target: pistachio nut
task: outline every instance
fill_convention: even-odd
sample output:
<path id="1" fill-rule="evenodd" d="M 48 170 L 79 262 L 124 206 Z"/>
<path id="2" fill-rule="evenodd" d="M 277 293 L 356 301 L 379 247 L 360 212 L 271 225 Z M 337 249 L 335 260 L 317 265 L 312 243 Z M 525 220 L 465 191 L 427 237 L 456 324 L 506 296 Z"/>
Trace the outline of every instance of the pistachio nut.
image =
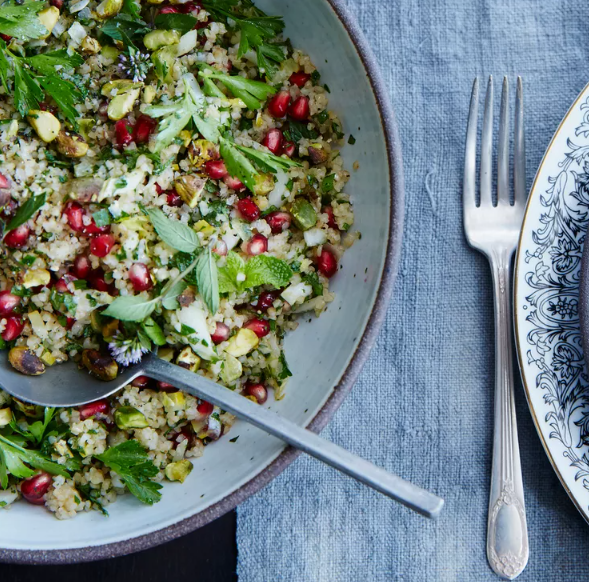
<path id="1" fill-rule="evenodd" d="M 157 29 L 150 32 L 145 35 L 143 41 L 146 48 L 152 51 L 154 51 L 162 47 L 177 44 L 180 42 L 181 34 L 176 30 L 161 30 Z"/>
<path id="2" fill-rule="evenodd" d="M 101 380 L 106 381 L 114 380 L 117 376 L 118 372 L 118 364 L 113 358 L 107 355 L 103 355 L 97 350 L 88 349 L 82 351 L 82 364 L 95 376 Z"/>
<path id="3" fill-rule="evenodd" d="M 28 113 L 27 119 L 37 134 L 44 142 L 48 143 L 56 139 L 61 129 L 61 124 L 57 118 L 49 111 L 35 110 L 30 110 Z"/>
<path id="4" fill-rule="evenodd" d="M 187 476 L 189 475 L 193 468 L 193 464 L 187 459 L 180 461 L 171 463 L 167 465 L 164 471 L 166 477 L 171 481 L 177 481 L 183 483 Z"/>
<path id="5" fill-rule="evenodd" d="M 116 426 L 122 430 L 147 428 L 148 424 L 146 417 L 141 412 L 135 408 L 130 406 L 123 406 L 115 410 L 114 415 Z"/>
<path id="6" fill-rule="evenodd" d="M 118 121 L 124 117 L 133 109 L 135 102 L 139 96 L 140 92 L 140 88 L 137 88 L 116 96 L 110 101 L 107 110 L 108 118 L 114 121 Z"/>
<path id="7" fill-rule="evenodd" d="M 61 130 L 56 139 L 58 151 L 64 156 L 72 158 L 79 158 L 85 156 L 89 148 L 88 144 L 85 141 L 80 135 L 69 131 Z"/>
<path id="8" fill-rule="evenodd" d="M 236 335 L 229 339 L 228 344 L 225 350 L 228 354 L 237 358 L 245 355 L 257 347 L 259 343 L 259 339 L 255 332 L 246 328 L 241 328 Z"/>
<path id="9" fill-rule="evenodd" d="M 35 376 L 45 372 L 45 366 L 39 357 L 25 347 L 21 346 L 12 348 L 9 352 L 9 362 L 15 369 L 23 374 Z"/>
<path id="10" fill-rule="evenodd" d="M 182 199 L 190 208 L 195 208 L 204 190 L 207 180 L 207 179 L 195 174 L 187 174 L 189 175 L 184 175 L 177 179 L 174 183 L 175 190 Z"/>

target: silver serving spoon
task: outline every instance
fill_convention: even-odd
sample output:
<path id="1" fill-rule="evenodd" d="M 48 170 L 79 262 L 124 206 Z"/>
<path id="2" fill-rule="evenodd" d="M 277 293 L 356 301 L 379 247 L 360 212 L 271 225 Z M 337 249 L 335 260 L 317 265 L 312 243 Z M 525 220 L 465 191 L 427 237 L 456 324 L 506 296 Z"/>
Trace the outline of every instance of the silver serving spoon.
<path id="1" fill-rule="evenodd" d="M 114 380 L 109 382 L 101 381 L 83 372 L 73 362 L 49 367 L 42 376 L 26 376 L 16 371 L 8 364 L 0 367 L 0 387 L 18 399 L 47 407 L 74 407 L 113 395 L 138 376 L 143 375 L 168 383 L 191 394 L 214 404 L 339 470 L 427 517 L 434 518 L 438 516 L 445 502 L 441 498 L 386 471 L 282 417 L 270 410 L 208 379 L 159 358 L 154 354 L 149 354 L 138 364 L 127 369 Z"/>

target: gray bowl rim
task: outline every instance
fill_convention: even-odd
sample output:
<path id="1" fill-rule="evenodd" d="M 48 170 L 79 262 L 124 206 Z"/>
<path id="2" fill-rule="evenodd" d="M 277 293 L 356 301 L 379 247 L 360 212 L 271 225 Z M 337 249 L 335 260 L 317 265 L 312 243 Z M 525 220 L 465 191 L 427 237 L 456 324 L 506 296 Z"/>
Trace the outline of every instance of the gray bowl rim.
<path id="1" fill-rule="evenodd" d="M 369 355 L 384 321 L 396 278 L 400 256 L 404 216 L 404 182 L 401 145 L 395 116 L 390 102 L 390 98 L 376 59 L 359 26 L 342 0 L 326 0 L 347 31 L 363 63 L 378 106 L 389 159 L 389 177 L 391 192 L 391 210 L 387 251 L 376 299 L 362 337 L 340 381 L 327 401 L 307 427 L 315 432 L 320 432 L 332 417 L 352 388 Z M 288 446 L 273 462 L 248 482 L 222 500 L 193 516 L 157 531 L 120 542 L 74 549 L 56 550 L 28 550 L 0 549 L 0 562 L 35 565 L 66 564 L 95 561 L 126 555 L 145 550 L 170 541 L 196 530 L 232 510 L 279 475 L 301 452 Z"/>

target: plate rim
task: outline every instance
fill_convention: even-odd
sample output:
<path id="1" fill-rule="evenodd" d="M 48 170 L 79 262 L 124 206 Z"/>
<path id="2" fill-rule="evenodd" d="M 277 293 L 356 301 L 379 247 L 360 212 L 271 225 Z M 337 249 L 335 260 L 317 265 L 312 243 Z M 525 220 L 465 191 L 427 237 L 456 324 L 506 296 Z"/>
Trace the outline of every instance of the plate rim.
<path id="1" fill-rule="evenodd" d="M 524 364 L 523 355 L 525 351 L 521 341 L 521 328 L 518 316 L 518 282 L 520 278 L 520 270 L 523 235 L 530 211 L 532 199 L 536 192 L 540 175 L 552 149 L 565 124 L 582 99 L 589 96 L 589 83 L 587 83 L 574 100 L 556 129 L 542 158 L 529 192 L 519 237 L 515 259 L 513 295 L 514 336 L 516 345 L 517 357 L 521 380 L 529 410 L 536 430 L 549 461 L 561 484 L 576 508 L 585 521 L 589 524 L 589 512 L 585 511 L 569 487 L 565 478 L 559 469 L 547 441 L 544 436 L 541 426 L 532 402 L 531 390 L 528 385 L 524 371 Z"/>
<path id="2" fill-rule="evenodd" d="M 386 144 L 391 207 L 385 258 L 374 302 L 360 340 L 349 361 L 348 365 L 327 401 L 306 427 L 317 433 L 325 427 L 351 390 L 366 361 L 382 327 L 395 283 L 400 257 L 404 220 L 404 179 L 401 144 L 395 113 L 377 60 L 360 27 L 343 0 L 325 0 L 345 29 L 353 44 L 366 72 L 375 99 Z M 209 523 L 233 509 L 252 495 L 262 489 L 298 457 L 300 452 L 288 445 L 278 457 L 252 479 L 221 500 L 195 515 L 151 533 L 113 543 L 74 549 L 42 550 L 0 549 L 0 563 L 43 565 L 89 562 L 121 556 L 149 549 L 187 534 Z"/>

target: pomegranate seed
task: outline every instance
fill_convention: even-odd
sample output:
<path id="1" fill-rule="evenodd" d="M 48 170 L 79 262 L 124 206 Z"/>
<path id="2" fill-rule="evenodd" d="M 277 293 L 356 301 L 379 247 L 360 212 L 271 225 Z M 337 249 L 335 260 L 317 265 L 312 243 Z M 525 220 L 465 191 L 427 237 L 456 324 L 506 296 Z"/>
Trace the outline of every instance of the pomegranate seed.
<path id="1" fill-rule="evenodd" d="M 161 195 L 164 191 L 162 187 L 157 183 L 156 182 L 155 187 L 156 191 L 158 195 Z"/>
<path id="2" fill-rule="evenodd" d="M 276 211 L 267 215 L 265 218 L 266 221 L 270 227 L 273 234 L 277 234 L 281 233 L 290 228 L 292 217 L 288 212 Z"/>
<path id="3" fill-rule="evenodd" d="M 294 156 L 296 149 L 296 145 L 294 142 L 290 141 L 286 141 L 283 145 L 283 152 L 287 157 L 291 158 Z"/>
<path id="4" fill-rule="evenodd" d="M 65 275 L 55 283 L 55 289 L 60 293 L 70 293 L 68 286 L 69 283 L 77 279 L 77 277 L 70 275 Z"/>
<path id="5" fill-rule="evenodd" d="M 337 271 L 338 265 L 335 256 L 330 250 L 323 249 L 320 256 L 316 260 L 317 267 L 320 273 L 329 278 L 331 278 Z"/>
<path id="6" fill-rule="evenodd" d="M 8 189 L 12 186 L 9 180 L 4 174 L 0 173 L 0 189 Z"/>
<path id="7" fill-rule="evenodd" d="M 296 120 L 300 121 L 304 121 L 308 119 L 310 111 L 309 105 L 309 101 L 308 97 L 304 96 L 300 96 L 295 100 L 289 108 L 288 112 L 291 117 Z"/>
<path id="8" fill-rule="evenodd" d="M 154 119 L 146 115 L 140 115 L 137 120 L 133 130 L 133 138 L 136 143 L 140 144 L 144 144 L 148 142 L 151 134 L 155 129 L 158 122 Z"/>
<path id="9" fill-rule="evenodd" d="M 76 232 L 82 232 L 85 226 L 83 220 L 84 215 L 85 213 L 83 207 L 79 203 L 75 202 L 68 202 L 64 209 L 64 213 L 66 216 L 70 228 Z"/>
<path id="10" fill-rule="evenodd" d="M 20 485 L 21 495 L 30 503 L 36 505 L 44 505 L 44 497 L 53 482 L 51 475 L 45 472 L 41 472 L 29 478 L 22 481 Z"/>
<path id="11" fill-rule="evenodd" d="M 170 384 L 162 381 L 157 381 L 157 386 L 158 390 L 169 393 L 173 392 L 177 392 L 178 390 L 177 388 Z"/>
<path id="12" fill-rule="evenodd" d="M 198 3 L 190 2 L 189 3 L 183 4 L 179 6 L 180 12 L 184 14 L 188 14 L 192 12 L 196 12 L 197 14 L 200 10 L 200 5 L 199 7 Z"/>
<path id="13" fill-rule="evenodd" d="M 85 420 L 92 417 L 100 416 L 104 416 L 108 414 L 110 410 L 109 404 L 107 400 L 100 400 L 82 406 L 78 408 L 81 420 Z"/>
<path id="14" fill-rule="evenodd" d="M 263 235 L 259 234 L 255 234 L 247 243 L 245 249 L 247 254 L 251 256 L 256 256 L 265 253 L 268 249 L 268 239 Z"/>
<path id="15" fill-rule="evenodd" d="M 293 84 L 301 88 L 308 82 L 311 77 L 310 75 L 303 72 L 298 72 L 292 74 L 289 80 Z"/>
<path id="16" fill-rule="evenodd" d="M 233 177 L 228 174 L 224 177 L 223 181 L 227 186 L 229 188 L 237 191 L 241 191 L 245 190 L 245 186 L 238 178 L 234 177 Z"/>
<path id="17" fill-rule="evenodd" d="M 161 14 L 180 13 L 180 9 L 174 6 L 167 6 L 165 7 L 164 7 L 159 10 L 159 14 Z"/>
<path id="18" fill-rule="evenodd" d="M 50 4 L 55 7 L 61 10 L 61 9 L 63 5 L 63 0 L 50 0 Z"/>
<path id="19" fill-rule="evenodd" d="M 205 171 L 210 178 L 216 180 L 221 179 L 227 176 L 228 172 L 224 163 L 222 160 L 211 160 L 205 163 Z"/>
<path id="20" fill-rule="evenodd" d="M 99 227 L 96 224 L 93 217 L 91 217 L 91 223 L 87 225 L 84 225 L 82 233 L 89 236 L 91 235 L 104 234 L 109 233 L 111 228 L 110 225 L 107 225 Z"/>
<path id="21" fill-rule="evenodd" d="M 87 279 L 89 283 L 91 288 L 99 291 L 108 292 L 111 290 L 111 286 L 106 282 L 105 278 L 104 273 L 100 268 L 91 272 Z"/>
<path id="22" fill-rule="evenodd" d="M 272 153 L 276 155 L 280 155 L 284 139 L 282 131 L 275 128 L 268 131 L 261 144 L 269 149 Z"/>
<path id="23" fill-rule="evenodd" d="M 30 227 L 26 224 L 24 224 L 9 232 L 5 235 L 4 240 L 5 245 L 11 248 L 19 249 L 25 246 L 27 242 L 30 232 Z"/>
<path id="24" fill-rule="evenodd" d="M 1 335 L 5 341 L 10 341 L 14 340 L 20 336 L 24 328 L 24 324 L 22 319 L 18 316 L 9 316 L 7 319 L 5 328 Z"/>
<path id="25" fill-rule="evenodd" d="M 172 190 L 167 192 L 166 199 L 168 205 L 174 207 L 179 207 L 183 205 L 183 201 L 181 197 L 179 196 L 175 190 Z"/>
<path id="26" fill-rule="evenodd" d="M 21 302 L 21 298 L 17 296 L 12 294 L 7 290 L 0 292 L 0 316 L 5 316 L 10 315 L 19 304 Z"/>
<path id="27" fill-rule="evenodd" d="M 220 256 L 226 256 L 228 252 L 227 244 L 223 240 L 219 240 L 213 249 L 213 252 Z"/>
<path id="28" fill-rule="evenodd" d="M 268 103 L 268 109 L 271 115 L 276 118 L 283 118 L 286 114 L 291 103 L 290 93 L 286 91 L 281 91 L 274 96 Z"/>
<path id="29" fill-rule="evenodd" d="M 70 317 L 66 317 L 66 329 L 70 330 L 73 326 L 76 321 L 74 318 Z"/>
<path id="30" fill-rule="evenodd" d="M 335 220 L 333 208 L 330 206 L 326 206 L 322 208 L 322 213 L 324 213 L 328 215 L 328 226 L 333 229 L 339 230 L 339 228 Z"/>
<path id="31" fill-rule="evenodd" d="M 245 324 L 243 327 L 250 330 L 255 332 L 258 337 L 261 338 L 265 337 L 270 331 L 270 326 L 268 321 L 256 318 L 254 318 Z"/>
<path id="32" fill-rule="evenodd" d="M 258 311 L 265 312 L 271 307 L 272 307 L 274 302 L 278 296 L 279 292 L 277 291 L 267 291 L 262 293 L 261 293 L 258 299 L 257 304 L 255 307 Z"/>
<path id="33" fill-rule="evenodd" d="M 243 219 L 249 222 L 252 222 L 258 219 L 260 214 L 260 209 L 256 204 L 251 198 L 247 197 L 239 200 L 237 204 L 237 208 Z"/>
<path id="34" fill-rule="evenodd" d="M 73 270 L 73 274 L 80 279 L 86 279 L 89 275 L 91 271 L 91 264 L 90 260 L 87 256 L 83 255 L 79 255 L 74 259 Z"/>
<path id="35" fill-rule="evenodd" d="M 131 382 L 132 386 L 137 387 L 141 389 L 144 389 L 149 387 L 152 381 L 151 378 L 150 378 L 146 376 L 142 375 L 137 377 Z"/>
<path id="36" fill-rule="evenodd" d="M 259 404 L 263 404 L 267 401 L 268 395 L 267 390 L 263 384 L 246 383 L 244 390 L 244 394 L 248 396 L 253 396 Z"/>
<path id="37" fill-rule="evenodd" d="M 90 250 L 91 254 L 101 258 L 107 256 L 110 252 L 115 243 L 115 240 L 113 236 L 109 234 L 105 234 L 97 236 L 93 239 L 90 245 Z"/>
<path id="38" fill-rule="evenodd" d="M 217 321 L 215 331 L 211 335 L 211 339 L 216 345 L 228 339 L 230 334 L 230 328 L 223 323 Z"/>
<path id="39" fill-rule="evenodd" d="M 209 415 L 213 412 L 214 406 L 214 405 L 210 403 L 205 401 L 201 401 L 197 406 L 197 411 L 202 415 L 208 416 Z"/>
<path id="40" fill-rule="evenodd" d="M 140 292 L 150 289 L 153 285 L 150 272 L 147 266 L 142 263 L 134 263 L 129 270 L 129 279 L 135 291 Z"/>
<path id="41" fill-rule="evenodd" d="M 189 426 L 187 424 L 177 432 L 173 433 L 171 439 L 173 444 L 173 448 L 176 449 L 179 445 L 185 441 L 188 441 L 188 447 L 192 446 L 194 439 L 194 434 Z"/>
<path id="42" fill-rule="evenodd" d="M 123 148 L 130 144 L 133 140 L 133 137 L 131 133 L 131 128 L 128 123 L 127 119 L 121 119 L 115 123 L 114 130 L 115 128 L 115 138 L 117 146 Z"/>

